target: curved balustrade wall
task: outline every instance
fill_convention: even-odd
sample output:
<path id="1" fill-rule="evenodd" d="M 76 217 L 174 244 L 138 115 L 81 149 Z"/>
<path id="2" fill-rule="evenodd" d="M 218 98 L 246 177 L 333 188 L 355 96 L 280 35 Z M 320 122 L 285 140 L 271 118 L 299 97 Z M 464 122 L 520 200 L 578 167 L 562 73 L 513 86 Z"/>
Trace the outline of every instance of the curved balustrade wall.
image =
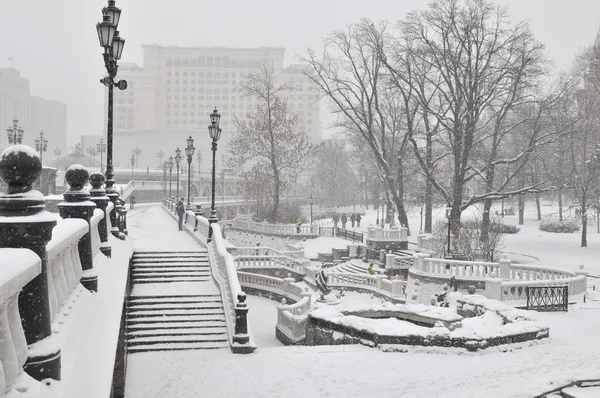
<path id="1" fill-rule="evenodd" d="M 18 297 L 23 287 L 41 272 L 41 259 L 33 252 L 27 249 L 0 249 L 0 288 L 0 397 L 12 390 L 18 378 L 23 372 L 23 367 L 27 359 L 27 344 L 21 321 L 18 304 Z"/>
<path id="2" fill-rule="evenodd" d="M 512 264 L 510 260 L 504 259 L 497 262 L 489 262 L 467 261 L 433 258 L 424 253 L 417 253 L 414 257 L 414 265 L 409 271 L 409 283 L 412 296 L 419 297 L 419 291 L 425 292 L 423 284 L 439 285 L 449 282 L 452 277 L 456 279 L 459 289 L 467 291 L 466 287 L 472 285 L 482 294 L 489 298 L 505 301 L 522 301 L 526 299 L 526 286 L 567 286 L 570 297 L 584 293 L 587 287 L 587 271 L 575 272 L 547 267 L 516 264 Z M 429 301 L 429 297 L 422 297 L 414 300 Z M 422 286 L 414 288 L 414 281 L 419 281 L 417 286 Z"/>

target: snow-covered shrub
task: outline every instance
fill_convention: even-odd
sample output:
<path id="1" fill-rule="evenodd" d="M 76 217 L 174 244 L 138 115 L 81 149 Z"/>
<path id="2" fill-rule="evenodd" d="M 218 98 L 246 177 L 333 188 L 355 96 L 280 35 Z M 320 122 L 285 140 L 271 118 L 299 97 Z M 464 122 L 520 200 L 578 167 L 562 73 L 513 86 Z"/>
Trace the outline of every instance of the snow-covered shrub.
<path id="1" fill-rule="evenodd" d="M 453 254 L 460 253 L 460 258 L 467 260 L 475 260 L 494 261 L 498 252 L 503 246 L 502 241 L 505 235 L 503 227 L 496 227 L 501 223 L 496 220 L 491 221 L 488 237 L 487 241 L 482 241 L 482 223 L 481 218 L 469 218 L 461 221 L 460 233 L 458 239 L 452 236 L 452 242 L 451 246 Z M 440 220 L 435 225 L 433 231 L 433 240 L 432 244 L 438 255 L 445 254 L 447 247 L 447 222 Z"/>
<path id="2" fill-rule="evenodd" d="M 501 222 L 492 222 L 490 226 L 491 229 L 500 233 L 505 234 L 515 234 L 519 232 L 520 228 L 515 225 L 509 224 L 505 224 Z"/>
<path id="3" fill-rule="evenodd" d="M 578 231 L 580 228 L 578 224 L 572 221 L 566 220 L 561 221 L 557 221 L 547 220 L 540 223 L 539 229 L 542 231 L 556 233 L 572 233 Z"/>

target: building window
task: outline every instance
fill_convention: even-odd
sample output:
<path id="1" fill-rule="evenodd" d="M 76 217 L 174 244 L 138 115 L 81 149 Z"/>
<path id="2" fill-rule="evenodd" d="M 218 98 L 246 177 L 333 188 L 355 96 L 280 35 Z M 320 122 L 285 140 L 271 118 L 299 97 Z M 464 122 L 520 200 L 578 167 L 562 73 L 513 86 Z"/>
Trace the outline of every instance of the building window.
<path id="1" fill-rule="evenodd" d="M 166 67 L 173 67 L 173 60 L 166 60 Z"/>
<path id="2" fill-rule="evenodd" d="M 175 92 L 179 92 L 179 87 L 175 87 Z"/>
<path id="3" fill-rule="evenodd" d="M 244 61 L 239 61 L 238 64 L 238 68 L 245 68 L 245 66 L 246 66 Z"/>
<path id="4" fill-rule="evenodd" d="M 224 68 L 228 68 L 230 64 L 230 60 L 227 56 L 223 58 L 223 66 Z"/>
<path id="5" fill-rule="evenodd" d="M 198 67 L 205 67 L 205 60 L 204 56 L 200 56 L 198 59 Z"/>
<path id="6" fill-rule="evenodd" d="M 213 57 L 209 56 L 210 57 L 207 57 L 206 67 L 211 68 L 213 67 Z"/>
<path id="7" fill-rule="evenodd" d="M 195 68 L 199 65 L 198 64 L 197 60 L 191 60 L 190 63 L 190 67 Z M 192 72 L 193 75 L 196 72 Z"/>
<path id="8" fill-rule="evenodd" d="M 255 62 L 254 64 L 254 68 L 258 68 L 257 69 L 261 68 L 261 62 Z"/>
<path id="9" fill-rule="evenodd" d="M 182 62 L 182 66 L 185 67 L 189 67 L 189 60 L 183 60 Z"/>
<path id="10" fill-rule="evenodd" d="M 188 81 L 187 79 L 183 79 L 183 84 L 186 85 L 187 85 Z"/>
<path id="11" fill-rule="evenodd" d="M 174 67 L 181 67 L 181 60 L 175 60 L 174 63 Z"/>
<path id="12" fill-rule="evenodd" d="M 237 62 L 237 61 L 232 60 L 230 65 L 232 69 L 233 68 L 237 68 L 238 63 Z"/>
<path id="13" fill-rule="evenodd" d="M 171 76 L 172 72 L 170 71 L 168 71 L 167 74 L 167 76 Z"/>
<path id="14" fill-rule="evenodd" d="M 206 85 L 207 84 L 212 84 L 213 82 L 213 74 L 209 72 L 210 73 L 207 73 Z"/>
<path id="15" fill-rule="evenodd" d="M 217 68 L 220 68 L 221 66 L 221 58 L 222 57 L 218 56 L 216 57 L 215 58 L 215 62 L 214 66 Z"/>
<path id="16" fill-rule="evenodd" d="M 179 76 L 179 71 L 177 71 L 173 74 L 176 76 Z"/>

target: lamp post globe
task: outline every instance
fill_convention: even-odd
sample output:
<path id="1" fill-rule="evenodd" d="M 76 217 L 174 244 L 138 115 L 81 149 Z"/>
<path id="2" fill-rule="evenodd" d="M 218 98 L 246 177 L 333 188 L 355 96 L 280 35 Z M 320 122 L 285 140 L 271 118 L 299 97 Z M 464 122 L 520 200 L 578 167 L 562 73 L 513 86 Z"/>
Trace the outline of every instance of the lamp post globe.
<path id="1" fill-rule="evenodd" d="M 215 181 L 216 159 L 217 143 L 221 135 L 222 131 L 219 125 L 220 120 L 221 116 L 215 107 L 215 109 L 210 115 L 211 124 L 208 127 L 210 137 L 212 141 L 211 149 L 213 154 L 212 159 L 212 169 L 211 208 L 209 220 L 209 224 L 212 224 L 218 221 L 216 213 L 215 202 Z M 208 241 L 212 241 L 212 227 L 210 227 L 209 232 Z"/>

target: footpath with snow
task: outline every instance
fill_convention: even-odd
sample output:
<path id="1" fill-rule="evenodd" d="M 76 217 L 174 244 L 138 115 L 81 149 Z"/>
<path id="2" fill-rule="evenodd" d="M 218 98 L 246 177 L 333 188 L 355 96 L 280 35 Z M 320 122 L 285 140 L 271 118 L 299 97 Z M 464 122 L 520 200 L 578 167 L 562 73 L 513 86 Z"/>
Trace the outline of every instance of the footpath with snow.
<path id="1" fill-rule="evenodd" d="M 407 397 L 415 398 L 488 397 L 530 397 L 553 388 L 575 378 L 600 378 L 600 346 L 597 335 L 600 328 L 600 302 L 579 303 L 570 307 L 568 313 L 539 313 L 535 316 L 550 328 L 550 339 L 490 349 L 473 353 L 462 350 L 408 347 L 406 353 L 388 353 L 362 346 L 283 347 L 274 338 L 277 302 L 250 296 L 250 322 L 259 348 L 251 355 L 235 355 L 226 350 L 215 350 L 147 353 L 144 360 L 130 360 L 141 354 L 130 355 L 128 368 L 126 398 L 179 397 Z M 539 231 L 531 210 L 528 206 L 526 222 L 519 233 L 506 238 L 504 251 L 531 255 L 533 264 L 548 265 L 575 270 L 582 263 L 588 271 L 600 273 L 600 235 L 591 227 L 588 239 L 588 248 L 579 248 L 579 234 L 550 234 Z M 186 233 L 177 231 L 176 223 L 159 206 L 135 209 L 129 213 L 128 226 L 136 248 L 180 250 L 193 250 L 198 246 Z M 414 234 L 419 228 L 419 213 L 412 211 L 410 223 Z M 375 215 L 372 211 L 365 218 L 361 227 L 368 227 Z M 504 218 L 506 223 L 516 223 L 516 216 Z M 600 280 L 590 278 L 589 285 L 596 283 L 600 289 Z M 600 300 L 600 295 L 590 292 L 590 297 Z M 311 243 L 307 240 L 306 245 L 309 250 Z"/>

